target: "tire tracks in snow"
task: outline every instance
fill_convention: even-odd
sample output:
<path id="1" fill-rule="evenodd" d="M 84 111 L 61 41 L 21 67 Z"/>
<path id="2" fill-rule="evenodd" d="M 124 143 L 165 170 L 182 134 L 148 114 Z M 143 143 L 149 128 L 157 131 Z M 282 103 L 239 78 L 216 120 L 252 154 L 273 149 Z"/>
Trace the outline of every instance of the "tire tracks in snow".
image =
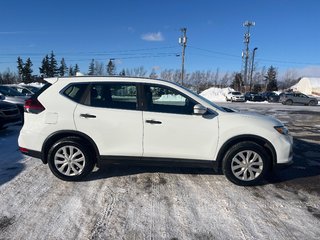
<path id="1" fill-rule="evenodd" d="M 104 237 L 101 237 L 102 233 L 106 232 L 109 226 L 110 220 L 114 211 L 115 202 L 117 201 L 117 198 L 115 193 L 109 186 L 105 186 L 107 187 L 103 190 L 104 194 L 104 201 L 106 205 L 103 212 L 95 225 L 94 225 L 90 239 L 94 240 L 99 239 L 104 239 Z"/>

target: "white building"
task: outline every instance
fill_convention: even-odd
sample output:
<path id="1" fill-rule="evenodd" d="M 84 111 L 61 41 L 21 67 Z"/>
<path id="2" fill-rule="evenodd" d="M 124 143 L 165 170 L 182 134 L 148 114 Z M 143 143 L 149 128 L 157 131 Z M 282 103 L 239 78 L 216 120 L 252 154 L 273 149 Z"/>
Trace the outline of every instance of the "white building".
<path id="1" fill-rule="evenodd" d="M 320 78 L 313 78 L 303 77 L 299 82 L 290 88 L 291 89 L 294 91 L 298 91 L 303 93 L 307 95 L 315 94 L 316 95 L 320 95 Z"/>

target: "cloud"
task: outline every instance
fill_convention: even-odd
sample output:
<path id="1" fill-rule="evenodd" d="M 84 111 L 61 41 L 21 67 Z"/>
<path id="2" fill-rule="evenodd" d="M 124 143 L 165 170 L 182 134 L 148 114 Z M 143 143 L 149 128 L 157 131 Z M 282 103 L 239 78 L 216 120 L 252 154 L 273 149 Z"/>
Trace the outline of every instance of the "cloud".
<path id="1" fill-rule="evenodd" d="M 164 41 L 164 38 L 161 32 L 156 32 L 158 33 L 147 33 L 142 35 L 141 38 L 146 41 Z"/>

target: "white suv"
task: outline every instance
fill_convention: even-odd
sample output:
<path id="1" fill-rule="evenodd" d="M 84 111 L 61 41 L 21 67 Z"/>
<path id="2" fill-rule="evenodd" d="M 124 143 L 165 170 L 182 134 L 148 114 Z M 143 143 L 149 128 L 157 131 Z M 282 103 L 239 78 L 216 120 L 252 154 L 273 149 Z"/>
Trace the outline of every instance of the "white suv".
<path id="1" fill-rule="evenodd" d="M 168 81 L 141 78 L 119 77 L 101 77 L 84 76 L 67 78 L 52 78 L 46 79 L 47 85 L 25 103 L 25 123 L 20 133 L 19 140 L 20 151 L 24 154 L 42 159 L 43 163 L 47 163 L 54 175 L 63 180 L 79 180 L 91 172 L 94 166 L 104 163 L 147 164 L 171 166 L 183 165 L 201 167 L 208 167 L 222 171 L 229 180 L 238 185 L 254 185 L 263 178 L 267 172 L 277 165 L 282 165 L 290 163 L 292 158 L 292 139 L 287 130 L 281 122 L 273 118 L 255 114 L 235 112 L 220 107 L 187 89 Z"/>

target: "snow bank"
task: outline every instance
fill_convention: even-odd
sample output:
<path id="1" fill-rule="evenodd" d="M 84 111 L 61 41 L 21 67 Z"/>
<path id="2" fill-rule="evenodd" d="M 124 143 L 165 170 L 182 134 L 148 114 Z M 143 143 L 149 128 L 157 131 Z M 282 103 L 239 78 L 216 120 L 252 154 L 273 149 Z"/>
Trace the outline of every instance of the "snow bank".
<path id="1" fill-rule="evenodd" d="M 228 92 L 235 91 L 235 90 L 229 87 L 227 88 L 220 88 L 212 87 L 200 93 L 200 95 L 204 97 L 213 102 L 226 102 L 226 96 Z"/>

